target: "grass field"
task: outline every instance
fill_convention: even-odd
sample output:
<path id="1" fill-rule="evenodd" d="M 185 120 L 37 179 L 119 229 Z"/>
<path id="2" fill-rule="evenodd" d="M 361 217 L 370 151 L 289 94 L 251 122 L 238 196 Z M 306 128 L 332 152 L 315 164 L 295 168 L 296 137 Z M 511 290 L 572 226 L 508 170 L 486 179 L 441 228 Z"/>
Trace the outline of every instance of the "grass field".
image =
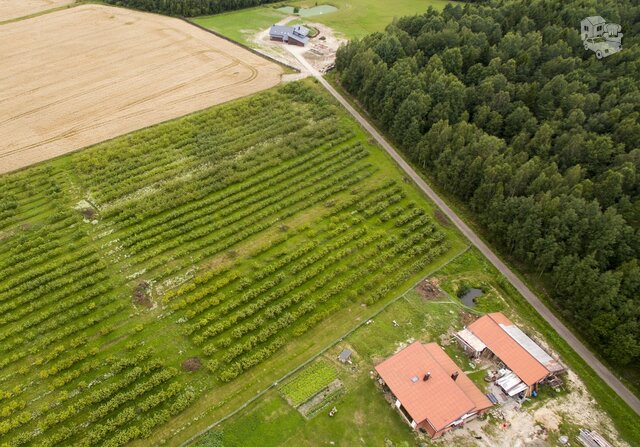
<path id="1" fill-rule="evenodd" d="M 358 127 L 311 80 L 279 87 L 243 100 L 159 125 L 0 178 L 0 351 L 0 438 L 9 445 L 119 445 L 138 439 L 134 445 L 181 442 L 317 353 L 321 348 L 465 246 L 457 233 L 438 225 L 432 217 L 434 211 L 381 150 L 371 145 Z M 189 359 L 195 372 L 185 371 L 183 363 Z"/>
<path id="2" fill-rule="evenodd" d="M 101 5 L 81 5 L 0 26 L 0 58 L 4 64 L 3 74 L 0 78 L 0 173 L 7 172 L 145 127 L 272 87 L 280 82 L 282 71 L 279 66 L 178 19 Z"/>
<path id="3" fill-rule="evenodd" d="M 440 336 L 452 328 L 460 329 L 464 324 L 462 312 L 478 314 L 493 311 L 503 311 L 530 333 L 537 333 L 538 327 L 527 322 L 528 314 L 523 312 L 524 320 L 517 312 L 523 311 L 516 303 L 520 300 L 511 288 L 504 288 L 504 280 L 476 250 L 470 250 L 455 259 L 434 275 L 446 294 L 436 299 L 426 300 L 413 289 L 373 318 L 373 323 L 359 328 L 320 357 L 319 363 L 332 363 L 344 385 L 344 392 L 323 411 L 308 420 L 303 418 L 294 407 L 274 391 L 267 393 L 254 404 L 214 429 L 196 443 L 196 447 L 274 447 L 292 444 L 303 446 L 332 445 L 340 446 L 363 445 L 380 445 L 387 439 L 396 446 L 429 445 L 442 445 L 442 443 L 416 439 L 410 428 L 396 411 L 385 401 L 370 374 L 373 367 L 410 340 L 434 341 L 441 343 Z M 489 423 L 475 433 L 485 439 L 477 444 L 469 434 L 445 438 L 444 445 L 523 445 L 528 432 L 508 434 L 498 429 L 499 421 L 491 418 Z M 468 358 L 457 344 L 453 343 L 444 348 L 449 355 L 482 390 L 486 387 L 483 370 L 469 371 Z M 484 289 L 475 309 L 466 308 L 453 296 L 462 284 L 470 284 Z M 571 392 L 558 394 L 544 387 L 540 397 L 534 402 L 527 403 L 533 411 L 543 405 L 553 406 L 569 399 Z M 597 419 L 589 420 L 590 427 L 603 433 L 616 445 L 611 420 L 605 421 L 600 408 Z M 549 445 L 555 445 L 561 433 L 573 437 L 583 425 L 571 423 L 568 418 L 562 422 L 560 431 L 549 432 Z M 344 346 L 354 350 L 353 365 L 342 365 L 335 359 Z M 329 417 L 327 413 L 333 405 L 339 410 L 334 417 Z M 613 422 L 619 428 L 627 422 L 618 420 L 613 417 Z M 588 398 L 584 404 L 592 411 L 595 406 Z M 299 381 L 306 375 L 304 370 L 293 379 Z M 584 408 L 576 407 L 571 409 L 579 414 Z M 628 436 L 627 440 L 633 445 L 634 436 Z"/>
<path id="4" fill-rule="evenodd" d="M 335 0 L 327 3 L 339 8 L 336 12 L 304 18 L 304 22 L 319 22 L 332 28 L 342 37 L 349 38 L 359 38 L 376 31 L 382 31 L 396 17 L 417 14 L 424 12 L 431 6 L 437 9 L 441 9 L 449 2 L 444 0 L 408 0 L 388 1 L 378 0 L 374 1 L 364 0 Z M 256 46 L 250 41 L 251 36 L 288 16 L 276 9 L 285 5 L 303 7 L 313 7 L 317 2 L 306 0 L 273 4 L 211 16 L 201 17 L 194 19 L 196 23 L 216 31 L 234 40 L 252 46 Z"/>

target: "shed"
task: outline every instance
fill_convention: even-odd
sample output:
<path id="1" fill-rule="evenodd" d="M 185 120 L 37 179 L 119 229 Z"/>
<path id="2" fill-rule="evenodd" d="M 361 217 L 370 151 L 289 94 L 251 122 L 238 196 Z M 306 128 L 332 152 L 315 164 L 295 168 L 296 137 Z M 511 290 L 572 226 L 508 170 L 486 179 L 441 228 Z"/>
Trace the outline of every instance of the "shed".
<path id="1" fill-rule="evenodd" d="M 270 29 L 269 34 L 271 40 L 284 42 L 293 45 L 304 46 L 308 43 L 309 39 L 308 35 L 310 30 L 305 27 L 300 25 L 291 27 L 273 24 Z"/>
<path id="2" fill-rule="evenodd" d="M 479 356 L 486 347 L 484 343 L 470 331 L 466 328 L 454 334 L 455 336 L 463 347 L 467 353 L 469 355 L 475 358 Z"/>
<path id="3" fill-rule="evenodd" d="M 339 361 L 343 363 L 347 363 L 349 361 L 352 354 L 352 351 L 349 349 L 345 349 L 339 354 L 338 359 Z"/>
<path id="4" fill-rule="evenodd" d="M 480 352 L 496 356 L 521 381 L 528 387 L 528 393 L 536 389 L 539 383 L 549 376 L 564 370 L 564 366 L 554 359 L 520 329 L 516 326 L 501 312 L 486 314 L 472 323 L 464 330 L 457 333 L 456 337 L 467 351 L 471 350 L 474 355 L 484 344 L 485 348 Z M 471 344 L 475 345 L 472 349 Z M 476 339 L 481 343 L 477 343 Z"/>

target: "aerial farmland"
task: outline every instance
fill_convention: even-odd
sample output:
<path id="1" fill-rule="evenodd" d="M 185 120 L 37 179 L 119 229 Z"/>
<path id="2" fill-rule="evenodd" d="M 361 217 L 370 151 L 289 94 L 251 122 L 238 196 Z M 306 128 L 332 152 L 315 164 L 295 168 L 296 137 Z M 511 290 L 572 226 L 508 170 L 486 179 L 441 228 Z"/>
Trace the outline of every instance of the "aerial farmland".
<path id="1" fill-rule="evenodd" d="M 282 71 L 280 67 L 213 35 L 177 19 L 99 5 L 83 5 L 4 25 L 0 29 L 0 57 L 4 66 L 0 79 L 0 134 L 4 135 L 0 155 L 0 173 L 13 170 L 216 104 L 253 93 L 275 85 L 279 82 Z"/>
<path id="2" fill-rule="evenodd" d="M 483 122 L 472 108 L 462 113 L 476 84 L 457 88 L 467 57 L 478 57 L 474 76 L 489 75 L 494 86 L 509 85 L 513 60 L 498 68 L 500 28 L 493 14 L 505 5 L 460 5 L 442 0 L 293 2 L 200 0 L 106 0 L 96 3 L 65 0 L 0 0 L 0 447 L 116 446 L 271 447 L 287 446 L 484 447 L 523 445 L 550 447 L 598 440 L 600 447 L 632 447 L 640 442 L 631 373 L 621 383 L 569 330 L 537 297 L 546 278 L 525 282 L 528 272 L 516 275 L 514 258 L 498 254 L 470 208 L 438 182 L 450 182 L 474 195 L 498 197 L 509 188 L 486 189 L 471 187 L 465 177 L 489 151 L 513 149 L 498 137 L 474 139 Z M 479 35 L 472 45 L 494 45 L 485 52 L 459 52 L 441 48 L 472 32 Z M 505 35 L 527 33 L 534 20 Z M 508 92 L 500 92 L 495 103 L 507 107 Z M 507 185 L 508 171 L 490 170 Z M 470 10 L 491 16 L 479 24 Z M 443 157 L 428 168 L 425 155 Z M 471 154 L 464 163 L 454 158 L 462 151 Z M 618 277 L 635 272 L 633 262 Z"/>
<path id="3" fill-rule="evenodd" d="M 432 217 L 432 211 L 377 148 L 373 147 L 315 85 L 291 84 L 247 99 L 151 128 L 1 178 L 8 201 L 2 216 L 1 289 L 2 389 L 13 390 L 3 398 L 14 409 L 0 431 L 16 444 L 58 445 L 62 442 L 115 445 L 152 434 L 153 430 L 210 392 L 215 396 L 210 405 L 264 382 L 255 375 L 267 363 L 271 380 L 286 356 L 303 356 L 308 348 L 306 334 L 331 320 L 337 327 L 385 300 L 463 247 L 459 240 L 449 238 Z M 333 337 L 332 331 L 314 336 L 313 346 Z M 88 423 L 97 427 L 88 438 L 81 431 Z"/>

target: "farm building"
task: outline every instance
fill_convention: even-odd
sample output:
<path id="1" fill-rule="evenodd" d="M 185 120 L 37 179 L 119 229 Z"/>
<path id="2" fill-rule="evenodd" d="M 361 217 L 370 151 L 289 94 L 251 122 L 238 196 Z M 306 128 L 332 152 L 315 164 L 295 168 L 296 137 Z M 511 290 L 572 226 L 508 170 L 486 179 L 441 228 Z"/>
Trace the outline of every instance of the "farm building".
<path id="1" fill-rule="evenodd" d="M 513 396 L 524 391 L 527 396 L 537 390 L 538 384 L 554 374 L 564 371 L 564 366 L 554 359 L 520 329 L 501 313 L 491 313 L 480 318 L 456 334 L 456 338 L 468 354 L 475 358 L 482 357 L 495 357 L 508 368 L 496 383 L 509 395 Z"/>
<path id="2" fill-rule="evenodd" d="M 281 41 L 290 45 L 305 46 L 309 40 L 309 29 L 301 25 L 291 26 L 282 26 L 273 24 L 271 28 L 269 34 L 271 40 L 276 41 Z"/>
<path id="3" fill-rule="evenodd" d="M 339 354 L 338 359 L 341 363 L 346 363 L 350 361 L 350 358 L 352 354 L 352 350 L 346 348 Z"/>
<path id="4" fill-rule="evenodd" d="M 424 344 L 420 342 L 415 342 L 376 366 L 376 370 L 384 384 L 394 396 L 396 407 L 412 428 L 428 433 L 431 437 L 436 438 L 451 429 L 461 425 L 483 413 L 493 405 L 489 400 L 449 357 L 437 343 Z"/>

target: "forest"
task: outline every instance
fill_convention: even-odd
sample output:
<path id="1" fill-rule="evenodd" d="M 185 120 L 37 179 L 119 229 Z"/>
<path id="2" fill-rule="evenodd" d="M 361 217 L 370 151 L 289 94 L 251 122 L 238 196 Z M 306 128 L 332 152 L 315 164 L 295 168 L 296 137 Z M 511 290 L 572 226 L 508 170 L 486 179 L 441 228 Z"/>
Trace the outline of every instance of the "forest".
<path id="1" fill-rule="evenodd" d="M 201 15 L 210 15 L 245 8 L 252 7 L 274 2 L 278 0 L 103 0 L 108 4 L 136 9 L 144 11 L 152 12 L 169 15 L 187 17 L 193 17 Z"/>
<path id="2" fill-rule="evenodd" d="M 497 1 L 448 5 L 441 13 L 430 9 L 425 14 L 397 19 L 384 31 L 351 42 L 339 50 L 336 67 L 340 84 L 352 94 L 417 167 L 421 169 L 441 188 L 464 203 L 492 241 L 543 285 L 558 309 L 600 353 L 613 363 L 631 369 L 640 363 L 640 141 L 640 4 L 632 1 L 559 0 Z M 584 48 L 579 33 L 580 20 L 596 14 L 623 26 L 623 50 L 601 61 Z"/>

